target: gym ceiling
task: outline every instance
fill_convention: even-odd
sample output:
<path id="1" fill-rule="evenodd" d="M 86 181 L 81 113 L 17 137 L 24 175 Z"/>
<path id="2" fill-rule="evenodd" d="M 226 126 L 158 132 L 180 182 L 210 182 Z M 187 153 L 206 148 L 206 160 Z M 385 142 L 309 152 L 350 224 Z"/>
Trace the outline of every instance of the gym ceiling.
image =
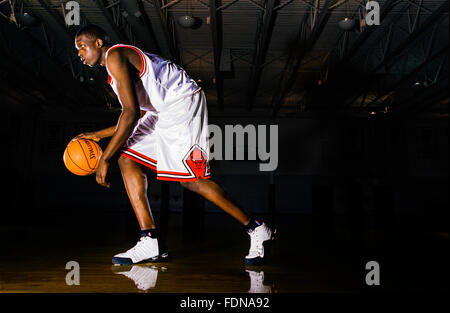
<path id="1" fill-rule="evenodd" d="M 113 42 L 135 45 L 146 51 L 159 54 L 181 65 L 203 88 L 207 96 L 210 113 L 255 117 L 294 117 L 312 113 L 319 114 L 337 113 L 346 115 L 400 117 L 448 117 L 448 29 L 448 0 L 378 0 L 379 11 L 374 7 L 367 8 L 367 1 L 351 0 L 78 0 L 80 16 L 79 25 L 95 24 L 105 28 Z M 120 105 L 106 81 L 105 68 L 90 68 L 81 64 L 74 46 L 74 35 L 79 26 L 66 21 L 75 7 L 62 0 L 0 0 L 0 90 L 4 105 L 16 108 L 47 110 L 62 107 L 67 110 L 100 112 L 120 110 Z M 378 12 L 379 26 L 374 13 Z"/>

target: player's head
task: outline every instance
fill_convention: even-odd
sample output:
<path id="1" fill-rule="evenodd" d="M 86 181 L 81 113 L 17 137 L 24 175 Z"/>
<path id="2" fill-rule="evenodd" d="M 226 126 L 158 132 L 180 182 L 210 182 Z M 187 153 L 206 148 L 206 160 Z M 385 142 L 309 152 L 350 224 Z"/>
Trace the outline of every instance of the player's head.
<path id="1" fill-rule="evenodd" d="M 110 46 L 108 35 L 106 33 L 103 29 L 95 25 L 87 25 L 79 29 L 75 36 L 75 46 L 78 51 L 78 55 L 84 64 L 86 64 L 92 67 L 96 65 L 100 62 L 102 54 L 102 48 L 106 46 Z"/>

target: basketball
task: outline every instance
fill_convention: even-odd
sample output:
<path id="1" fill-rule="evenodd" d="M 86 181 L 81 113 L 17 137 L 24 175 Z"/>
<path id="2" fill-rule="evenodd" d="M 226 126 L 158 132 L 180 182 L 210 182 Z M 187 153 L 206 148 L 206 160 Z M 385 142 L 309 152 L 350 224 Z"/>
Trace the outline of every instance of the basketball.
<path id="1" fill-rule="evenodd" d="M 68 144 L 64 152 L 63 158 L 66 168 L 71 172 L 76 175 L 83 176 L 89 175 L 95 172 L 98 166 L 100 158 L 103 152 L 99 145 L 95 141 L 86 139 L 77 139 L 79 140 L 72 141 Z"/>

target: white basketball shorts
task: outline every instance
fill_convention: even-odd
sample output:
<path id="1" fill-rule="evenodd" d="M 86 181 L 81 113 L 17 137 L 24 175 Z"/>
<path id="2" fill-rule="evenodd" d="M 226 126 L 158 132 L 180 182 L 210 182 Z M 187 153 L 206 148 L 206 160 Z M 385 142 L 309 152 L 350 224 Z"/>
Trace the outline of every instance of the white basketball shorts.
<path id="1" fill-rule="evenodd" d="M 159 180 L 178 181 L 194 181 L 200 178 L 206 179 L 210 178 L 209 155 L 209 138 L 207 108 L 206 98 L 203 91 L 199 91 L 177 102 L 158 112 L 148 111 L 138 122 L 122 149 L 122 155 L 148 167 L 156 173 Z"/>

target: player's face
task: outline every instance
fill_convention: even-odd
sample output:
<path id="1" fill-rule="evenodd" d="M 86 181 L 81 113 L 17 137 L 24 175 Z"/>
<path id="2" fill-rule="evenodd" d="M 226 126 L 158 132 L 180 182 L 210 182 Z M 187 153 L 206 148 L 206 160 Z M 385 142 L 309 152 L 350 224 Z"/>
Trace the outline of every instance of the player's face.
<path id="1" fill-rule="evenodd" d="M 96 65 L 100 62 L 102 52 L 101 49 L 102 44 L 101 39 L 94 39 L 85 35 L 80 35 L 75 38 L 75 45 L 78 51 L 78 55 L 83 63 L 88 65 L 92 67 Z"/>

